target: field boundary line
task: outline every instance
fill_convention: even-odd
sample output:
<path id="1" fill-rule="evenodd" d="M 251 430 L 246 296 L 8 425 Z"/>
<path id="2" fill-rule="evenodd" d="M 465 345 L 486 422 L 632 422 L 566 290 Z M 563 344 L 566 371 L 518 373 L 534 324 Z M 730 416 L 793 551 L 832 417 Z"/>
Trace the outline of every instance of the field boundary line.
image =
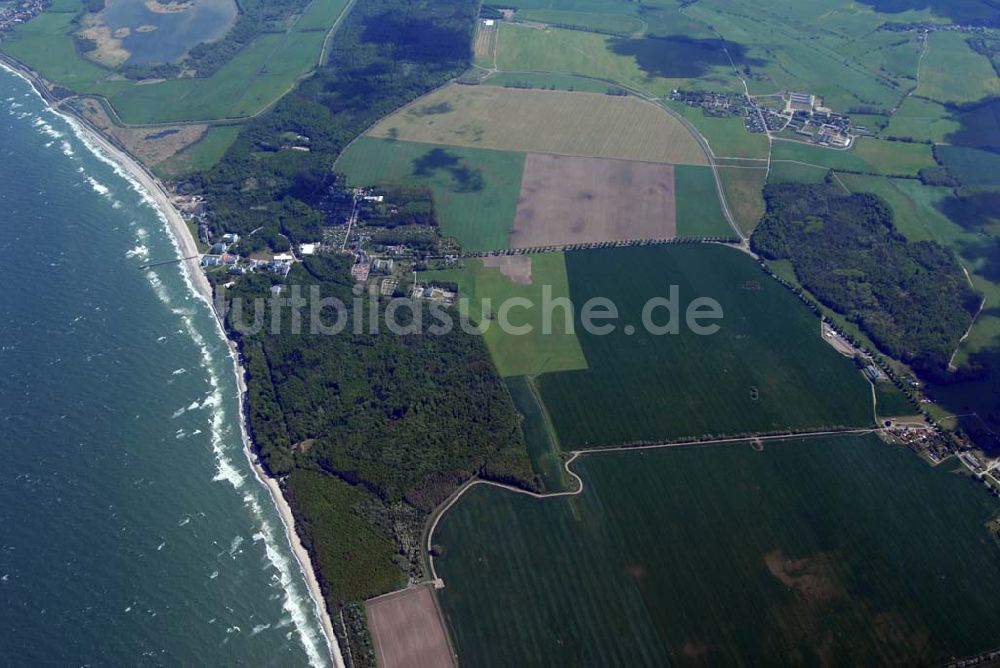
<path id="1" fill-rule="evenodd" d="M 571 469 L 571 464 L 577 459 L 587 455 L 615 452 L 637 451 L 706 445 L 791 440 L 850 434 L 867 434 L 879 432 L 878 426 L 873 427 L 840 429 L 793 433 L 795 432 L 757 436 L 743 436 L 704 440 L 693 440 L 657 443 L 645 445 L 627 445 L 592 448 L 571 451 L 571 455 L 564 463 L 563 468 L 580 484 L 576 490 L 547 493 L 535 492 L 504 483 L 478 478 L 470 479 L 464 483 L 432 514 L 432 518 L 425 532 L 426 538 L 423 542 L 426 550 L 428 570 L 432 579 L 443 587 L 443 581 L 438 575 L 434 565 L 433 544 L 433 535 L 441 519 L 469 489 L 477 485 L 488 485 L 537 499 L 545 499 L 576 496 L 583 493 L 585 486 L 583 478 Z M 874 398 L 874 386 L 872 392 Z"/>

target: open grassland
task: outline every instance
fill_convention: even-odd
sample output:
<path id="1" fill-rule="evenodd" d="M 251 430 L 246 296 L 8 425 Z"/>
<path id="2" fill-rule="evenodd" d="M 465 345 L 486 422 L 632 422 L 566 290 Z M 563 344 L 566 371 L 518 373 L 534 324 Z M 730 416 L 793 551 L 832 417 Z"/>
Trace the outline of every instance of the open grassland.
<path id="1" fill-rule="evenodd" d="M 699 244 L 588 250 L 565 254 L 572 301 L 579 307 L 593 297 L 609 298 L 620 313 L 613 333 L 601 335 L 578 328 L 578 338 L 589 366 L 588 370 L 545 374 L 536 380 L 563 450 L 645 441 L 658 441 L 715 435 L 730 435 L 872 424 L 870 388 L 855 367 L 821 340 L 817 317 L 788 290 L 767 276 L 749 256 L 729 247 Z M 669 297 L 670 285 L 677 288 L 678 333 L 656 336 L 643 326 L 640 314 L 653 297 Z M 685 310 L 694 298 L 714 298 L 724 311 L 722 320 L 701 322 L 720 326 L 716 334 L 697 335 L 684 324 Z M 670 318 L 666 308 L 657 308 L 651 318 L 660 326 Z M 634 334 L 628 335 L 626 325 L 634 326 Z"/>
<path id="2" fill-rule="evenodd" d="M 177 178 L 190 173 L 207 170 L 217 164 L 224 154 L 233 143 L 241 130 L 240 126 L 233 125 L 225 126 L 220 125 L 209 127 L 203 136 L 197 141 L 155 167 L 160 174 L 169 178 Z"/>
<path id="3" fill-rule="evenodd" d="M 971 102 L 1000 93 L 1000 81 L 988 58 L 971 50 L 966 41 L 969 36 L 961 32 L 937 31 L 930 35 L 928 50 L 921 64 L 919 85 L 915 94 L 941 102 L 964 103 Z"/>
<path id="4" fill-rule="evenodd" d="M 49 81 L 82 94 L 92 94 L 106 97 L 122 121 L 129 124 L 145 124 L 246 117 L 259 112 L 285 94 L 297 79 L 305 75 L 316 66 L 326 32 L 347 5 L 347 0 L 314 0 L 287 32 L 282 34 L 262 34 L 210 77 L 137 82 L 116 78 L 111 71 L 98 67 L 78 54 L 72 35 L 77 26 L 73 21 L 83 8 L 78 0 L 67 0 L 59 5 L 66 11 L 47 12 L 16 30 L 0 48 L 25 63 Z"/>
<path id="5" fill-rule="evenodd" d="M 772 162 L 770 172 L 768 176 L 768 183 L 794 182 L 799 183 L 819 183 L 823 182 L 828 172 L 828 168 L 802 164 L 795 162 Z"/>
<path id="6" fill-rule="evenodd" d="M 545 333 L 543 317 L 543 294 L 549 290 L 550 299 L 569 297 L 570 293 L 563 253 L 538 254 L 467 260 L 464 268 L 418 273 L 419 282 L 438 281 L 457 283 L 461 297 L 469 298 L 471 319 L 487 327 L 483 336 L 500 376 L 533 375 L 564 370 L 587 369 L 587 362 L 575 333 L 567 333 L 565 309 L 553 308 L 550 333 Z M 527 298 L 534 305 L 530 308 L 512 307 L 507 315 L 510 326 L 518 328 L 528 324 L 533 330 L 519 335 L 513 330 L 505 331 L 494 321 L 502 304 L 512 298 Z M 506 261 L 524 263 L 528 267 L 505 267 L 491 266 Z M 482 307 L 486 299 L 491 300 L 489 310 Z M 484 318 L 484 311 L 492 313 L 493 318 Z"/>
<path id="7" fill-rule="evenodd" d="M 916 175 L 921 168 L 936 166 L 930 145 L 887 141 L 869 138 L 859 138 L 851 149 L 841 150 L 821 147 L 796 141 L 775 141 L 772 157 L 776 161 L 791 161 L 809 164 L 836 170 L 874 173 L 888 175 Z"/>
<path id="8" fill-rule="evenodd" d="M 721 166 L 717 168 L 727 203 L 731 212 L 742 232 L 746 235 L 750 234 L 765 212 L 765 204 L 761 193 L 766 181 L 766 169 L 762 167 Z"/>
<path id="9" fill-rule="evenodd" d="M 641 32 L 645 26 L 644 22 L 637 17 L 622 13 L 605 13 L 544 9 L 524 9 L 517 12 L 517 18 L 527 21 L 588 30 L 605 33 L 614 33 L 626 35 Z M 628 7 L 623 2 L 623 7 Z"/>
<path id="10" fill-rule="evenodd" d="M 433 194 L 435 210 L 443 234 L 455 237 L 468 252 L 509 248 L 509 237 L 514 219 L 524 162 L 523 153 L 424 144 L 365 136 L 358 139 L 338 159 L 336 170 L 345 174 L 352 185 L 365 186 L 388 184 L 429 187 Z"/>
<path id="11" fill-rule="evenodd" d="M 560 91 L 538 91 L 452 84 L 435 91 L 383 120 L 371 131 L 370 135 L 427 143 L 584 156 L 630 159 L 679 164 L 707 164 L 707 158 L 694 136 L 677 120 L 655 105 L 636 98 Z"/>
<path id="12" fill-rule="evenodd" d="M 881 418 L 907 416 L 917 415 L 920 409 L 913 405 L 905 394 L 889 381 L 879 381 L 874 383 L 876 398 L 876 414 Z"/>
<path id="13" fill-rule="evenodd" d="M 680 238 L 733 237 L 735 233 L 725 217 L 720 203 L 714 175 L 710 167 L 679 165 L 674 168 L 675 184 L 676 236 Z"/>
<path id="14" fill-rule="evenodd" d="M 461 664 L 474 666 L 767 664 L 779 657 L 805 665 L 934 665 L 994 648 L 1000 640 L 998 548 L 984 525 L 998 510 L 995 501 L 967 478 L 929 467 L 906 449 L 884 444 L 876 436 L 841 436 L 766 444 L 758 453 L 747 443 L 588 455 L 572 463 L 585 482 L 582 495 L 540 500 L 488 486 L 475 486 L 443 517 L 432 539 L 441 552 L 434 565 L 446 584 L 439 596 Z"/>
<path id="15" fill-rule="evenodd" d="M 664 96 L 674 88 L 692 84 L 697 77 L 699 86 L 736 91 L 738 84 L 721 48 L 716 44 L 687 39 L 653 38 L 626 39 L 582 31 L 511 24 L 503 24 L 500 31 L 497 64 L 500 70 L 520 72 L 548 72 L 583 75 L 631 87 L 656 96 Z M 707 62 L 704 66 L 694 64 Z"/>
<path id="16" fill-rule="evenodd" d="M 744 126 L 743 119 L 739 117 L 713 117 L 705 115 L 700 108 L 694 108 L 680 102 L 666 101 L 668 107 L 688 120 L 705 138 L 716 157 L 757 158 L 768 158 L 769 145 L 766 135 L 747 132 Z"/>
<path id="17" fill-rule="evenodd" d="M 945 107 L 933 102 L 909 96 L 891 118 L 883 133 L 885 136 L 908 137 L 918 141 L 925 141 L 942 142 L 946 140 L 947 135 L 960 127 L 959 123 L 951 119 L 949 113 Z"/>

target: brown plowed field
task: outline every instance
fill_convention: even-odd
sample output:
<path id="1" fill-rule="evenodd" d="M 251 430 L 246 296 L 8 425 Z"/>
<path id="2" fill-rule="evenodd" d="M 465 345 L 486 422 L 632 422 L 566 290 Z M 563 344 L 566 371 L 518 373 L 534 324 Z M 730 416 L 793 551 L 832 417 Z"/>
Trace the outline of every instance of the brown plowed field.
<path id="1" fill-rule="evenodd" d="M 513 230 L 510 239 L 513 248 L 619 241 L 633 239 L 670 239 L 676 236 L 674 169 L 672 165 L 622 160 L 572 157 L 543 154 L 529 154 L 526 159 Z"/>

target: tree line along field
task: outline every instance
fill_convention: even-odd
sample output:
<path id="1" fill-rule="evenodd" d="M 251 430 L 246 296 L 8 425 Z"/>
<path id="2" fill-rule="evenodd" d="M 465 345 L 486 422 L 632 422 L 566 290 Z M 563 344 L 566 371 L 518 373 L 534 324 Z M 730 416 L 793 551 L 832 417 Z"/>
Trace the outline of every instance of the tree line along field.
<path id="1" fill-rule="evenodd" d="M 613 96 L 579 92 L 527 90 L 452 84 L 437 90 L 384 119 L 368 133 L 372 136 L 428 143 L 493 149 L 628 159 L 677 164 L 707 165 L 707 158 L 697 140 L 682 123 L 654 104 L 629 96 Z"/>
<path id="2" fill-rule="evenodd" d="M 542 309 L 543 289 L 548 289 L 552 299 L 568 298 L 570 291 L 563 253 L 542 253 L 528 255 L 504 256 L 465 260 L 465 266 L 461 268 L 422 272 L 416 277 L 420 283 L 437 282 L 452 283 L 458 286 L 460 296 L 470 299 L 470 316 L 474 322 L 482 323 L 487 327 L 483 338 L 500 375 L 504 377 L 529 375 L 588 368 L 576 334 L 567 332 L 564 310 L 553 310 L 551 335 L 543 332 Z M 490 313 L 495 316 L 500 305 L 512 298 L 529 299 L 535 306 L 529 310 L 518 308 L 511 311 L 509 321 L 515 327 L 530 325 L 534 331 L 522 335 L 505 332 L 492 318 L 485 318 L 480 306 L 486 298 L 493 304 Z"/>
<path id="3" fill-rule="evenodd" d="M 536 382 L 562 448 L 568 450 L 637 442 L 841 427 L 863 427 L 873 423 L 870 387 L 853 365 L 821 340 L 816 316 L 785 288 L 768 277 L 750 257 L 732 248 L 712 245 L 672 245 L 568 252 L 565 257 L 571 298 L 578 308 L 592 297 L 606 297 L 616 304 L 621 317 L 614 332 L 603 336 L 576 330 L 588 366 L 587 370 L 542 374 Z M 670 285 L 678 286 L 681 321 L 678 334 L 656 336 L 647 332 L 639 319 L 644 305 L 651 297 L 667 297 Z M 684 310 L 696 296 L 717 299 L 724 312 L 717 334 L 696 336 L 683 324 Z M 662 309 L 655 316 L 659 324 L 667 318 Z M 633 335 L 625 334 L 626 323 L 636 327 Z"/>
<path id="4" fill-rule="evenodd" d="M 534 199 L 526 193 L 540 184 L 533 171 L 525 176 L 526 153 L 413 142 L 365 135 L 354 142 L 340 157 L 334 169 L 345 175 L 352 186 L 400 185 L 428 187 L 432 191 L 436 215 L 443 234 L 456 238 L 467 253 L 501 250 L 519 246 L 516 221 L 534 206 Z M 596 175 L 610 163 L 616 164 L 615 174 L 621 175 L 630 168 L 648 171 L 655 168 L 672 169 L 672 206 L 675 210 L 673 230 L 657 226 L 657 219 L 668 215 L 666 209 L 647 210 L 639 217 L 621 216 L 615 229 L 568 229 L 572 212 L 589 212 L 599 196 L 623 206 L 644 196 L 641 184 L 611 179 L 615 185 L 598 192 L 584 179 L 563 178 L 551 186 L 550 198 L 561 199 L 566 206 L 533 225 L 538 233 L 548 226 L 547 239 L 527 246 L 545 246 L 572 243 L 594 243 L 616 239 L 728 237 L 735 236 L 722 211 L 712 170 L 707 166 L 646 164 L 642 162 L 585 159 L 582 164 L 585 174 Z M 582 192 L 589 193 L 590 207 L 581 207 L 575 199 Z M 535 163 L 547 156 L 527 154 Z"/>
<path id="5" fill-rule="evenodd" d="M 329 28 L 347 5 L 347 0 L 314 0 L 285 34 L 261 34 L 209 77 L 140 82 L 125 80 L 87 60 L 77 52 L 72 34 L 77 28 L 74 21 L 84 8 L 80 0 L 60 0 L 51 9 L 15 30 L 11 37 L 3 42 L 1 49 L 29 66 L 47 80 L 81 94 L 99 95 L 106 98 L 125 124 L 145 124 L 246 117 L 257 113 L 284 95 L 295 82 L 315 68 L 327 32 L 316 28 L 321 24 Z"/>
<path id="6" fill-rule="evenodd" d="M 1000 613 L 994 601 L 1000 578 L 995 563 L 1000 554 L 985 525 L 998 511 L 994 500 L 966 478 L 927 466 L 906 449 L 882 443 L 876 436 L 849 435 L 767 443 L 757 452 L 748 443 L 595 454 L 578 458 L 572 465 L 586 483 L 580 496 L 538 499 L 483 485 L 472 488 L 441 520 L 432 538 L 439 552 L 434 565 L 446 584 L 439 597 L 461 664 L 478 666 L 730 664 L 771 662 L 777 657 L 807 665 L 939 664 L 994 648 Z"/>

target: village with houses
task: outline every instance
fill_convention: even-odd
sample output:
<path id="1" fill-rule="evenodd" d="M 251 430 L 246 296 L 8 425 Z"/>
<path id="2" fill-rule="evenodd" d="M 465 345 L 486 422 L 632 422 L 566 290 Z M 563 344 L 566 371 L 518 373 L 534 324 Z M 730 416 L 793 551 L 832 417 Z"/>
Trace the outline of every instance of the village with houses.
<path id="1" fill-rule="evenodd" d="M 48 0 L 22 0 L 15 2 L 4 2 L 0 0 L 0 32 L 11 29 L 30 20 L 46 9 L 50 3 Z"/>
<path id="2" fill-rule="evenodd" d="M 782 137 L 833 148 L 846 149 L 851 146 L 856 136 L 870 134 L 867 128 L 852 125 L 850 117 L 833 111 L 823 105 L 823 99 L 809 93 L 788 91 L 774 95 L 750 96 L 710 91 L 691 91 L 676 89 L 670 95 L 671 100 L 685 103 L 689 107 L 701 108 L 705 116 L 728 117 L 743 117 L 746 131 L 755 134 L 773 133 Z"/>
<path id="3" fill-rule="evenodd" d="M 453 305 L 457 296 L 456 292 L 437 285 L 420 285 L 415 277 L 418 270 L 451 266 L 460 258 L 458 250 L 450 239 L 442 239 L 438 244 L 427 244 L 426 235 L 418 235 L 415 242 L 407 243 L 405 237 L 417 231 L 438 233 L 433 228 L 433 215 L 428 194 L 426 203 L 411 192 L 399 193 L 389 190 L 354 188 L 352 205 L 346 219 L 337 221 L 323 231 L 322 238 L 294 244 L 285 252 L 255 252 L 241 255 L 241 235 L 233 232 L 213 233 L 201 196 L 174 194 L 173 203 L 192 229 L 196 229 L 198 241 L 204 251 L 200 258 L 200 264 L 213 284 L 231 286 L 239 276 L 266 271 L 280 281 L 288 275 L 294 264 L 312 255 L 328 253 L 348 254 L 352 256 L 351 275 L 356 284 L 381 297 L 406 297 Z M 405 228 L 406 234 L 394 235 L 391 230 Z"/>

